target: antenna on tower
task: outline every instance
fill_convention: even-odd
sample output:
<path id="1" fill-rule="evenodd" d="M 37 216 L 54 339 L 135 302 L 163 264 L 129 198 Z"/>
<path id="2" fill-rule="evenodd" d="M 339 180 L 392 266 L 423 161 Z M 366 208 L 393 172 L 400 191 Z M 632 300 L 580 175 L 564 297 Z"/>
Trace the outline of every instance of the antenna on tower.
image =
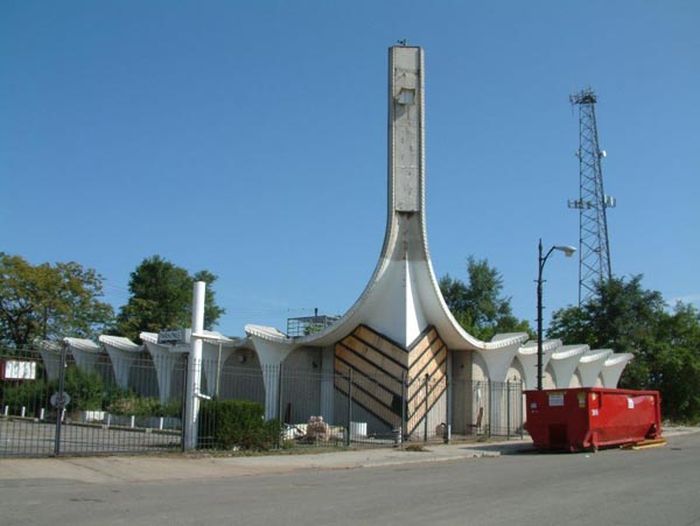
<path id="1" fill-rule="evenodd" d="M 609 280 L 612 276 L 606 210 L 616 206 L 616 199 L 604 193 L 601 159 L 606 157 L 607 153 L 599 147 L 595 110 L 597 99 L 595 92 L 590 87 L 570 96 L 571 105 L 579 108 L 579 147 L 576 153 L 579 163 L 579 198 L 568 200 L 568 207 L 579 210 L 579 281 L 578 302 L 579 306 L 596 294 L 598 283 Z"/>

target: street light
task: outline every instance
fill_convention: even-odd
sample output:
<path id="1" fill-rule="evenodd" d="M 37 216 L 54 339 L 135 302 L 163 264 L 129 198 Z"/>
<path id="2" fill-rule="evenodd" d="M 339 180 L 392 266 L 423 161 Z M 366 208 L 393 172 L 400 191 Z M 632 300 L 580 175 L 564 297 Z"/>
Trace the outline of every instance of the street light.
<path id="1" fill-rule="evenodd" d="M 576 248 L 568 245 L 553 245 L 543 257 L 542 239 L 540 237 L 538 248 L 538 268 L 537 291 L 537 390 L 542 390 L 542 368 L 543 364 L 542 339 L 542 289 L 543 281 L 542 277 L 544 266 L 549 256 L 556 250 L 563 252 L 566 257 L 570 257 L 576 252 Z"/>

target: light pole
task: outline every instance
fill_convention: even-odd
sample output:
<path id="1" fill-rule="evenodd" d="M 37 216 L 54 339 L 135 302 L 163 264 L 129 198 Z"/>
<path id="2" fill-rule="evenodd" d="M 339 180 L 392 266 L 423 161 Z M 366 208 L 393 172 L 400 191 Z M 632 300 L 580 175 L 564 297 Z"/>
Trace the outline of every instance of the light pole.
<path id="1" fill-rule="evenodd" d="M 542 239 L 540 237 L 538 248 L 538 268 L 537 291 L 537 390 L 542 390 L 543 363 L 542 338 L 543 340 L 542 317 L 542 311 L 543 307 L 542 303 L 543 271 L 546 261 L 555 249 L 564 253 L 566 257 L 570 257 L 577 251 L 573 246 L 557 245 L 551 247 L 543 257 Z"/>

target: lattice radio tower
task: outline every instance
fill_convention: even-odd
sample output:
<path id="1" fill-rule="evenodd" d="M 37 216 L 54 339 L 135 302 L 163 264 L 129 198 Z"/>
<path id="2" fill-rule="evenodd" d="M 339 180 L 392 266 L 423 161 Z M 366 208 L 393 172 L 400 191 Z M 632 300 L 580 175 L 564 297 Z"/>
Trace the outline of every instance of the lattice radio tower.
<path id="1" fill-rule="evenodd" d="M 599 148 L 595 109 L 597 99 L 593 90 L 588 88 L 570 96 L 571 105 L 577 105 L 579 110 L 579 148 L 576 154 L 579 160 L 579 199 L 568 200 L 568 207 L 579 210 L 579 283 L 578 300 L 579 306 L 596 294 L 598 284 L 611 278 L 611 267 L 606 208 L 616 207 L 616 199 L 604 193 L 601 160 L 607 153 Z"/>

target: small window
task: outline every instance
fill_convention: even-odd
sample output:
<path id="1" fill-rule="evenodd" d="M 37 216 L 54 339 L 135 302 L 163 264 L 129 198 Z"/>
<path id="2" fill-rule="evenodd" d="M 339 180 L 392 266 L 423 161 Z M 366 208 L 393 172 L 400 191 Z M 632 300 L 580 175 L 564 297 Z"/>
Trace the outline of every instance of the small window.
<path id="1" fill-rule="evenodd" d="M 401 89 L 396 99 L 397 103 L 403 105 L 410 105 L 414 104 L 415 100 L 415 90 L 413 89 L 401 88 Z"/>

